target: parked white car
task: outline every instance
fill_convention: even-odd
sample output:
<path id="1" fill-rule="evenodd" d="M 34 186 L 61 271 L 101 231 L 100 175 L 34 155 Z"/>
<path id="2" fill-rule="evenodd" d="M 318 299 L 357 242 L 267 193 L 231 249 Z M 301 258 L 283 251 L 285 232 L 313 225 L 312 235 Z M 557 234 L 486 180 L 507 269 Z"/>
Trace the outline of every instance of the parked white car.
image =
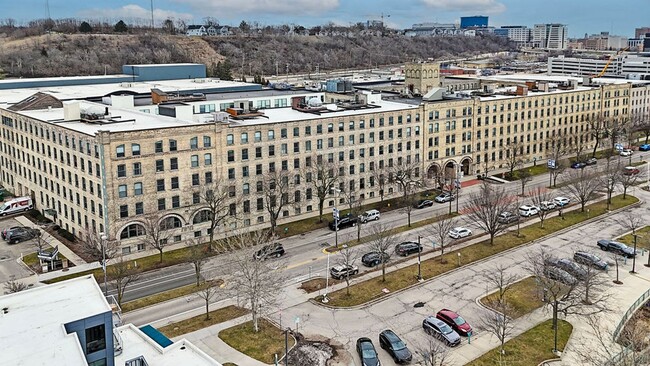
<path id="1" fill-rule="evenodd" d="M 528 217 L 536 215 L 539 213 L 539 208 L 535 206 L 531 205 L 523 205 L 519 207 L 519 215 L 523 217 Z"/>
<path id="2" fill-rule="evenodd" d="M 372 221 L 379 220 L 380 218 L 380 212 L 377 210 L 373 209 L 365 212 L 360 216 L 360 221 L 363 223 L 367 223 L 368 221 Z"/>
<path id="3" fill-rule="evenodd" d="M 631 156 L 633 152 L 631 152 L 633 151 L 629 149 L 625 149 L 620 152 L 620 156 L 622 156 L 626 157 Z"/>
<path id="4" fill-rule="evenodd" d="M 544 201 L 540 203 L 540 209 L 543 211 L 548 211 L 552 210 L 556 208 L 556 203 L 551 201 Z"/>
<path id="5" fill-rule="evenodd" d="M 470 229 L 462 227 L 458 227 L 451 229 L 449 232 L 449 236 L 454 239 L 457 239 L 465 237 L 472 235 L 472 233 Z"/>
<path id="6" fill-rule="evenodd" d="M 563 197 L 557 197 L 553 200 L 557 206 L 563 207 L 569 204 L 570 200 L 569 198 Z"/>

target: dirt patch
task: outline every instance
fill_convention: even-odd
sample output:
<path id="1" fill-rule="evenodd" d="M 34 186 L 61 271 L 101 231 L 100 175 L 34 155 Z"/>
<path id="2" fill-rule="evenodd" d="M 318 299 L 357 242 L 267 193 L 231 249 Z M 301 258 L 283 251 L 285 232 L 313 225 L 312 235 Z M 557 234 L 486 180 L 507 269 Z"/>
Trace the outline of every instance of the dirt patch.
<path id="1" fill-rule="evenodd" d="M 342 344 L 323 337 L 316 336 L 306 340 L 303 335 L 299 333 L 294 334 L 298 343 L 289 353 L 288 361 L 290 366 L 345 366 L 349 365 L 352 359 L 349 353 L 344 349 Z"/>
<path id="2" fill-rule="evenodd" d="M 299 289 L 303 290 L 307 293 L 311 293 L 316 292 L 320 290 L 325 290 L 326 286 L 326 279 L 320 277 L 318 278 L 314 278 L 310 280 L 301 283 Z M 345 281 L 342 280 L 337 280 L 330 278 L 329 281 L 329 287 Z"/>

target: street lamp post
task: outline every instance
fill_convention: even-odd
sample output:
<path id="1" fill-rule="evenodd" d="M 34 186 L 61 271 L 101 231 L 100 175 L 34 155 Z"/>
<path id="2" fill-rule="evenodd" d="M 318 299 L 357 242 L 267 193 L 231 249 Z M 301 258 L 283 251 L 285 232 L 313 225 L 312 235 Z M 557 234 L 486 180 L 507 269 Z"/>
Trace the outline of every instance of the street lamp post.
<path id="1" fill-rule="evenodd" d="M 423 280 L 421 273 L 421 246 L 420 241 L 421 243 L 421 238 L 422 237 L 418 236 L 418 278 L 417 276 L 419 282 Z"/>
<path id="2" fill-rule="evenodd" d="M 336 193 L 336 203 L 333 209 L 334 220 L 335 226 L 334 224 L 335 232 L 335 247 L 338 248 L 338 232 L 339 228 L 338 227 L 339 215 L 339 211 L 336 207 L 336 204 L 338 204 L 339 196 L 342 190 L 338 189 L 333 189 Z"/>
<path id="3" fill-rule="evenodd" d="M 636 273 L 635 268 L 636 259 L 637 243 L 637 236 L 639 236 L 635 233 L 633 233 L 634 241 L 634 256 L 632 257 L 633 259 L 632 270 L 629 272 L 633 274 Z"/>
<path id="4" fill-rule="evenodd" d="M 323 303 L 328 303 L 329 301 L 328 296 L 329 278 L 330 254 L 328 251 L 327 258 L 326 278 L 326 286 L 325 293 L 322 300 Z"/>
<path id="5" fill-rule="evenodd" d="M 106 296 L 108 295 L 107 282 L 107 278 L 106 257 L 106 241 L 108 238 L 106 234 L 102 232 L 103 233 L 100 233 L 101 244 L 102 256 L 102 267 L 104 278 L 104 295 Z"/>

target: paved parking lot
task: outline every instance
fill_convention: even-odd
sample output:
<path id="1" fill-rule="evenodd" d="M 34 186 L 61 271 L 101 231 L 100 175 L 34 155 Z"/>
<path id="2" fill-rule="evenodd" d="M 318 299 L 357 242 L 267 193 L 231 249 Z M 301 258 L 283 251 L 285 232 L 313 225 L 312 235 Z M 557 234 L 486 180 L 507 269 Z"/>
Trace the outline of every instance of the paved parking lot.
<path id="1" fill-rule="evenodd" d="M 30 276 L 32 273 L 21 264 L 17 262 L 22 253 L 26 255 L 35 251 L 35 248 L 31 240 L 15 244 L 10 245 L 5 241 L 0 239 L 0 283 L 4 283 L 13 275 L 17 279 L 18 279 Z M 14 218 L 6 218 L 1 220 L 0 221 L 0 230 L 14 226 L 21 226 Z"/>

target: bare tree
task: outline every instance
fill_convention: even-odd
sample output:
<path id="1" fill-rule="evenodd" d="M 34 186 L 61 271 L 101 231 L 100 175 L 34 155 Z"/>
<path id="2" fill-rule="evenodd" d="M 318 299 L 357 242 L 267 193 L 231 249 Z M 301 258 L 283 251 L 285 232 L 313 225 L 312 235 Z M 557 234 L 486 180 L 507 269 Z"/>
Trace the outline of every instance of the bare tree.
<path id="1" fill-rule="evenodd" d="M 121 305 L 124 293 L 127 287 L 132 283 L 138 280 L 140 276 L 136 267 L 131 265 L 129 261 L 125 261 L 123 256 L 120 255 L 112 265 L 107 267 L 107 274 L 110 280 L 114 282 L 115 284 L 118 305 Z"/>
<path id="2" fill-rule="evenodd" d="M 622 171 L 619 164 L 613 164 L 607 155 L 606 160 L 606 164 L 605 169 L 600 173 L 599 180 L 606 191 L 607 197 L 607 207 L 609 211 L 611 204 L 611 200 L 616 187 L 620 184 L 622 176 Z"/>
<path id="3" fill-rule="evenodd" d="M 422 179 L 421 179 L 419 163 L 407 161 L 405 162 L 399 163 L 388 169 L 391 182 L 397 185 L 402 195 L 401 200 L 407 215 L 408 228 L 411 226 L 411 214 L 417 190 L 425 185 Z"/>
<path id="4" fill-rule="evenodd" d="M 524 145 L 522 140 L 518 142 L 512 142 L 503 146 L 502 150 L 504 153 L 507 167 L 509 171 L 508 176 L 512 178 L 514 177 L 514 170 L 523 164 L 521 157 L 523 154 Z"/>
<path id="5" fill-rule="evenodd" d="M 11 275 L 8 280 L 4 283 L 5 294 L 16 293 L 25 290 L 28 286 L 24 283 L 16 280 L 16 277 L 13 275 Z"/>
<path id="6" fill-rule="evenodd" d="M 389 172 L 387 167 L 382 164 L 380 165 L 373 162 L 372 176 L 371 177 L 373 181 L 379 187 L 380 202 L 383 203 L 385 196 L 386 192 L 386 188 L 389 184 Z"/>
<path id="7" fill-rule="evenodd" d="M 423 366 L 447 366 L 451 365 L 449 358 L 449 349 L 444 345 L 440 342 L 430 337 L 426 341 L 426 346 L 417 348 L 416 354 L 420 356 L 421 360 Z"/>
<path id="8" fill-rule="evenodd" d="M 542 248 L 537 252 L 528 254 L 525 266 L 526 270 L 536 278 L 537 286 L 544 295 L 543 300 L 551 310 L 552 316 L 554 335 L 554 351 L 557 351 L 558 321 L 558 317 L 559 313 L 581 316 L 591 315 L 607 311 L 607 296 L 596 297 L 593 293 L 590 296 L 590 302 L 585 304 L 584 297 L 584 286 L 581 279 L 576 278 L 561 270 L 554 266 L 556 259 Z"/>
<path id="9" fill-rule="evenodd" d="M 485 310 L 485 314 L 482 318 L 481 323 L 485 330 L 495 336 L 499 341 L 500 345 L 499 360 L 499 364 L 503 363 L 506 351 L 505 350 L 505 343 L 512 333 L 514 326 L 514 322 L 512 316 L 514 312 L 512 306 L 506 302 L 498 303 L 500 302 L 496 302 L 488 304 L 492 310 Z"/>
<path id="10" fill-rule="evenodd" d="M 642 133 L 645 137 L 645 144 L 648 144 L 650 139 L 650 114 L 642 112 L 634 112 L 631 117 L 631 122 L 633 131 Z"/>
<path id="11" fill-rule="evenodd" d="M 228 256 L 227 262 L 230 267 L 232 276 L 230 290 L 242 305 L 251 311 L 253 322 L 253 331 L 259 332 L 259 320 L 268 310 L 277 305 L 278 298 L 284 282 L 283 273 L 283 262 L 275 260 L 260 260 L 254 258 L 255 246 L 273 242 L 274 237 L 267 232 L 252 232 L 250 233 L 238 233 L 225 239 L 220 243 Z"/>
<path id="12" fill-rule="evenodd" d="M 497 264 L 492 268 L 487 270 L 482 274 L 488 283 L 497 289 L 496 295 L 497 293 L 496 303 L 502 304 L 506 302 L 505 299 L 506 294 L 510 289 L 510 285 L 515 282 L 517 276 L 507 273 L 508 269 L 509 268 L 502 264 Z M 493 304 L 489 304 L 490 306 Z"/>
<path id="13" fill-rule="evenodd" d="M 209 254 L 208 252 L 211 245 L 209 242 L 205 245 L 201 244 L 195 239 L 191 239 L 186 242 L 187 251 L 186 252 L 186 261 L 192 264 L 194 268 L 195 272 L 196 286 L 198 287 L 201 283 L 201 273 L 205 263 L 206 263 L 209 258 Z"/>
<path id="14" fill-rule="evenodd" d="M 350 293 L 350 275 L 354 274 L 351 270 L 355 265 L 358 255 L 358 250 L 350 248 L 349 246 L 344 246 L 343 249 L 339 250 L 337 255 L 338 257 L 337 263 L 346 269 L 345 275 L 346 287 L 346 294 L 349 295 Z"/>
<path id="15" fill-rule="evenodd" d="M 217 294 L 222 287 L 223 289 L 223 282 L 220 286 L 220 281 L 214 280 L 216 279 L 210 278 L 207 274 L 203 276 L 207 279 L 203 284 L 203 287 L 197 292 L 197 296 L 202 299 L 205 303 L 205 307 L 206 315 L 205 320 L 209 320 L 210 318 L 209 304 Z"/>
<path id="16" fill-rule="evenodd" d="M 565 175 L 564 180 L 565 186 L 561 189 L 568 195 L 572 197 L 581 204 L 581 212 L 584 212 L 585 206 L 587 202 L 595 197 L 597 191 L 600 187 L 600 183 L 597 174 L 589 169 L 579 169 L 575 170 L 572 170 Z"/>
<path id="17" fill-rule="evenodd" d="M 544 228 L 545 219 L 549 216 L 551 211 L 547 205 L 550 204 L 551 196 L 548 190 L 542 187 L 538 187 L 528 192 L 530 197 L 531 196 L 533 204 L 539 208 L 538 212 L 538 216 L 540 220 L 540 224 L 541 228 Z"/>
<path id="18" fill-rule="evenodd" d="M 358 218 L 362 215 L 363 211 L 363 199 L 356 196 L 357 192 L 350 190 L 342 190 L 341 193 L 348 207 L 350 215 L 354 218 Z M 355 225 L 357 229 L 357 241 L 361 241 L 361 221 L 357 221 L 357 225 Z"/>
<path id="19" fill-rule="evenodd" d="M 438 220 L 427 227 L 427 230 L 433 237 L 437 242 L 440 247 L 441 251 L 440 259 L 441 263 L 444 261 L 444 252 L 446 243 L 449 238 L 449 231 L 455 227 L 457 222 L 455 218 L 447 216 L 441 216 Z"/>
<path id="20" fill-rule="evenodd" d="M 555 187 L 558 176 L 562 174 L 567 167 L 567 164 L 564 157 L 568 154 L 569 148 L 567 144 L 566 134 L 559 131 L 553 134 L 549 140 L 550 148 L 546 151 L 549 153 L 548 158 L 555 161 L 555 169 L 549 169 L 551 177 L 552 182 L 552 186 Z"/>
<path id="21" fill-rule="evenodd" d="M 333 161 L 326 161 L 321 154 L 309 158 L 302 171 L 305 183 L 315 190 L 315 193 L 318 200 L 319 214 L 319 222 L 322 222 L 323 218 L 323 213 L 324 203 L 330 193 L 335 187 L 335 185 L 339 178 L 338 170 L 338 165 Z"/>
<path id="22" fill-rule="evenodd" d="M 392 227 L 385 224 L 377 224 L 369 228 L 370 238 L 368 248 L 373 252 L 377 253 L 379 257 L 378 261 L 380 261 L 382 272 L 382 282 L 385 282 L 385 275 L 386 265 L 392 254 L 397 240 L 395 236 L 392 232 Z"/>
<path id="23" fill-rule="evenodd" d="M 647 330 L 642 324 L 634 321 L 634 318 L 630 319 L 621 333 L 618 342 L 614 338 L 614 331 L 606 326 L 610 322 L 601 315 L 585 316 L 585 323 L 589 326 L 585 331 L 588 335 L 575 340 L 576 344 L 573 349 L 577 354 L 586 364 L 595 365 L 640 366 L 647 366 L 650 362 L 650 355 L 647 350 Z"/>
<path id="24" fill-rule="evenodd" d="M 178 219 L 172 216 L 169 216 L 161 220 L 158 215 L 146 215 L 142 221 L 145 233 L 143 235 L 139 236 L 141 243 L 148 247 L 159 251 L 159 262 L 163 263 L 163 250 L 169 244 L 168 240 L 172 235 L 172 231 L 177 224 L 176 223 Z"/>
<path id="25" fill-rule="evenodd" d="M 616 277 L 613 283 L 620 285 L 624 283 L 620 280 L 619 273 L 619 269 L 620 265 L 619 264 L 622 259 L 621 255 L 620 255 L 616 253 L 610 253 L 610 258 L 614 261 Z"/>
<path id="26" fill-rule="evenodd" d="M 237 200 L 231 197 L 235 192 L 231 193 L 230 188 L 225 185 L 224 180 L 220 178 L 216 178 L 212 183 L 202 185 L 199 190 L 192 192 L 193 196 L 198 199 L 200 208 L 194 219 L 195 223 L 202 222 L 209 222 L 209 244 L 208 249 L 211 250 L 215 235 L 219 227 L 227 223 L 233 217 L 229 209 L 229 202 L 233 201 L 235 204 Z"/>
<path id="27" fill-rule="evenodd" d="M 523 167 L 523 163 L 522 162 L 521 168 L 515 173 L 515 177 L 520 181 L 521 189 L 521 195 L 523 196 L 525 191 L 525 187 L 529 182 L 533 180 L 533 176 L 530 170 Z"/>
<path id="28" fill-rule="evenodd" d="M 103 243 L 102 238 L 102 233 L 95 232 L 90 229 L 86 229 L 81 232 L 79 243 L 79 247 L 84 256 L 94 261 L 101 262 L 105 257 L 107 261 L 116 257 L 120 250 L 119 241 L 115 239 L 115 235 L 105 234 L 107 238 Z M 104 253 L 101 252 L 103 248 Z"/>
<path id="29" fill-rule="evenodd" d="M 507 224 L 504 224 L 499 221 L 499 215 L 503 212 L 512 210 L 510 200 L 505 191 L 502 187 L 492 186 L 484 181 L 478 192 L 471 193 L 466 204 L 467 214 L 469 220 L 474 222 L 483 230 L 489 234 L 490 238 L 490 244 L 493 244 L 495 236 L 503 231 L 507 228 Z"/>
<path id="30" fill-rule="evenodd" d="M 589 125 L 589 130 L 594 142 L 592 157 L 595 157 L 596 152 L 603 139 L 607 138 L 609 134 L 607 126 L 607 121 L 602 115 L 598 115 L 588 121 Z"/>
<path id="31" fill-rule="evenodd" d="M 634 174 L 633 172 L 621 171 L 620 176 L 620 184 L 623 189 L 623 199 L 625 199 L 629 188 L 635 185 L 644 180 L 645 178 L 641 172 Z"/>
<path id="32" fill-rule="evenodd" d="M 263 193 L 264 206 L 270 217 L 271 225 L 271 232 L 275 233 L 278 219 L 283 210 L 288 207 L 294 202 L 294 198 L 291 193 L 293 184 L 289 178 L 288 172 L 283 170 L 276 170 L 265 173 L 263 180 Z"/>

